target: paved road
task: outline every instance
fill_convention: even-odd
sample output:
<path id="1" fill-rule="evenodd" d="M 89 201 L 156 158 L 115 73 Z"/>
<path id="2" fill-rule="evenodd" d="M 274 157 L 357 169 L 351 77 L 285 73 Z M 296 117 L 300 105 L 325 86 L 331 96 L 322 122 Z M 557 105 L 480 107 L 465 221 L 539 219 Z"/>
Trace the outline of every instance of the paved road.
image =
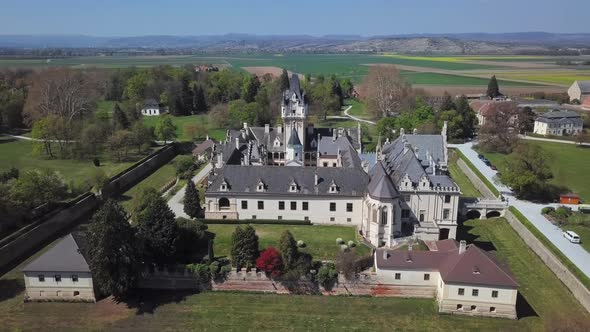
<path id="1" fill-rule="evenodd" d="M 530 220 L 533 225 L 540 231 L 565 255 L 585 274 L 590 278 L 590 254 L 578 244 L 571 243 L 563 237 L 561 229 L 554 225 L 541 214 L 541 209 L 545 206 L 550 205 L 557 206 L 560 204 L 538 204 L 517 199 L 509 188 L 496 181 L 495 176 L 497 172 L 488 167 L 477 157 L 478 153 L 472 149 L 473 142 L 463 144 L 451 145 L 448 146 L 458 148 L 478 169 L 508 200 L 509 204 L 515 207 Z"/>
<path id="2" fill-rule="evenodd" d="M 590 146 L 590 143 L 578 143 L 574 141 L 563 140 L 546 138 L 537 137 L 531 136 L 519 135 L 520 138 L 528 140 L 543 141 L 548 142 L 559 143 L 568 144 L 579 145 Z"/>
<path id="3" fill-rule="evenodd" d="M 173 212 L 175 213 L 176 217 L 190 218 L 184 211 L 184 204 L 181 202 L 184 197 L 186 186 L 178 191 L 168 202 L 168 205 Z M 202 170 L 191 179 L 194 183 L 198 183 L 204 178 L 208 175 L 212 168 L 212 166 L 209 162 Z"/>

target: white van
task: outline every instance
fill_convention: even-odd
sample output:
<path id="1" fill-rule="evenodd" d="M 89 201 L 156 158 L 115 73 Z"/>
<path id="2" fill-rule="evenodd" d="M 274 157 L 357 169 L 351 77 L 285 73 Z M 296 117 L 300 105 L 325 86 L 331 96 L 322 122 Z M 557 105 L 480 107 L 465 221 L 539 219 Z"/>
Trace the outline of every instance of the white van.
<path id="1" fill-rule="evenodd" d="M 581 243 L 580 238 L 575 232 L 571 231 L 565 231 L 564 233 L 563 231 L 563 236 L 567 239 L 572 243 Z"/>

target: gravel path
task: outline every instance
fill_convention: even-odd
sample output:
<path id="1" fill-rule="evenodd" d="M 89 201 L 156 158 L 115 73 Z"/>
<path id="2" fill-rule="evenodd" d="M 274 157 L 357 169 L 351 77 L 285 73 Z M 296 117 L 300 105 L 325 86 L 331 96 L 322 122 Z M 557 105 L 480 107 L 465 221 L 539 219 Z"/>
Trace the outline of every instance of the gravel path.
<path id="1" fill-rule="evenodd" d="M 168 201 L 168 205 L 173 212 L 175 213 L 176 217 L 190 218 L 184 211 L 184 205 L 181 201 L 183 200 L 185 192 L 186 186 L 177 191 L 178 192 Z M 199 183 L 204 178 L 208 175 L 212 168 L 212 166 L 209 162 L 202 170 L 191 179 L 195 183 Z"/>

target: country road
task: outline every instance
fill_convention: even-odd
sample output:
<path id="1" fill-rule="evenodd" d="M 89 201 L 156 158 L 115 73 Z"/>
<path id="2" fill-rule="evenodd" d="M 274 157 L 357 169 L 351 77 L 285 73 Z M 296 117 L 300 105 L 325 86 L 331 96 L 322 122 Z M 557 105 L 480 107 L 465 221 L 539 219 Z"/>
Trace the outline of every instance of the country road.
<path id="1" fill-rule="evenodd" d="M 168 205 L 173 212 L 175 213 L 176 217 L 190 218 L 184 211 L 184 205 L 182 201 L 184 197 L 186 186 L 177 191 L 178 192 L 168 201 Z M 196 184 L 203 180 L 209 173 L 212 169 L 211 163 L 208 163 L 204 168 L 199 171 L 191 180 Z"/>

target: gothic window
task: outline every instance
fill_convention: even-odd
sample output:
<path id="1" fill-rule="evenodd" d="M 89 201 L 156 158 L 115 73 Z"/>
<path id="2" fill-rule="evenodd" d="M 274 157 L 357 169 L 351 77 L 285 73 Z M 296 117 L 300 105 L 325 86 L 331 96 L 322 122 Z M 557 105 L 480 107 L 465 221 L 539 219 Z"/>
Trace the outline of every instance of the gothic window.
<path id="1" fill-rule="evenodd" d="M 388 216 L 388 212 L 386 207 L 385 206 L 382 210 L 381 215 L 381 224 L 383 225 L 387 225 Z"/>
<path id="2" fill-rule="evenodd" d="M 230 205 L 230 202 L 228 198 L 224 197 L 223 197 L 219 199 L 219 208 L 222 209 L 229 209 Z"/>

